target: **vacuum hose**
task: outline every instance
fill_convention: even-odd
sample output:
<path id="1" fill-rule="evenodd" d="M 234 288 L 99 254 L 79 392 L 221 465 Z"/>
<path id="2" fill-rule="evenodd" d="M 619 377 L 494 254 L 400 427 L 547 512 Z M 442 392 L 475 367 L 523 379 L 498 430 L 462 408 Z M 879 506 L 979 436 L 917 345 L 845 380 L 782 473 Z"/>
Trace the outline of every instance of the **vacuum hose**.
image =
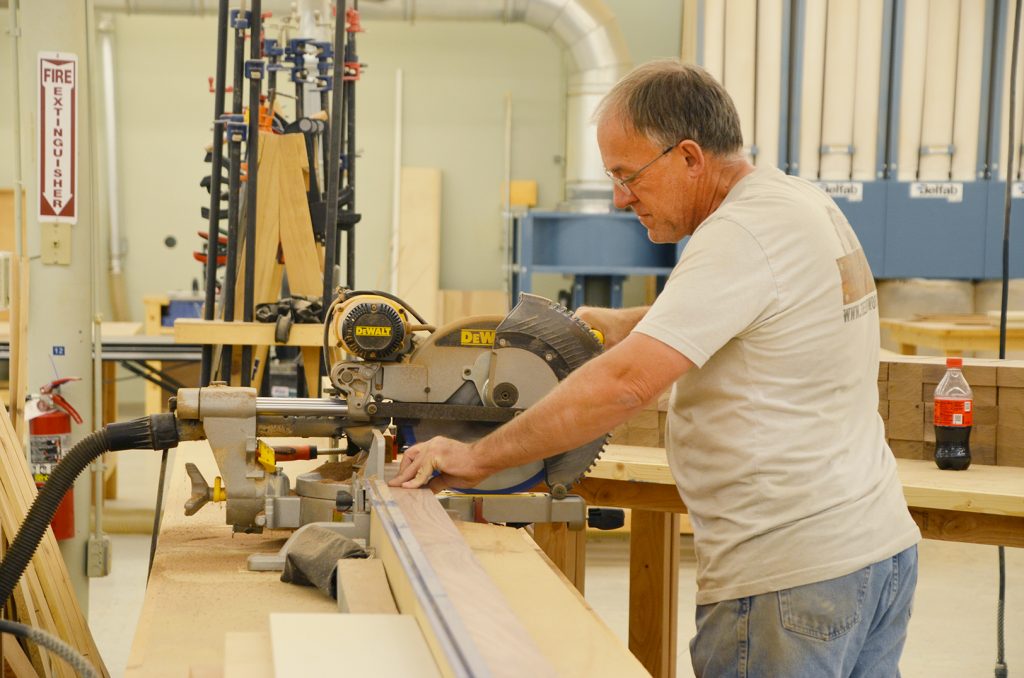
<path id="1" fill-rule="evenodd" d="M 126 422 L 109 424 L 103 429 L 93 432 L 74 445 L 54 468 L 47 482 L 39 492 L 0 566 L 0 607 L 6 603 L 41 541 L 61 501 L 80 473 L 94 460 L 105 452 L 134 449 L 146 449 L 161 450 L 176 447 L 179 441 L 175 416 L 170 412 L 140 418 Z"/>

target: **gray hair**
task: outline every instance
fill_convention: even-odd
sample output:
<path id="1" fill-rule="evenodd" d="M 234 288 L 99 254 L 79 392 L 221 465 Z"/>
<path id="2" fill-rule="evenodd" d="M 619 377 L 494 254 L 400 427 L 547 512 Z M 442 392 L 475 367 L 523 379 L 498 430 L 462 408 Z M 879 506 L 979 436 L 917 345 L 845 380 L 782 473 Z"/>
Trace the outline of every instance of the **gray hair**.
<path id="1" fill-rule="evenodd" d="M 704 150 L 715 154 L 729 155 L 741 150 L 743 143 L 739 117 L 733 102 L 725 88 L 700 66 L 685 64 L 673 59 L 663 59 L 649 62 L 637 67 L 618 82 L 603 99 L 594 116 L 599 121 L 610 115 L 620 115 L 624 123 L 660 146 L 666 147 L 687 139 L 697 142 Z"/>

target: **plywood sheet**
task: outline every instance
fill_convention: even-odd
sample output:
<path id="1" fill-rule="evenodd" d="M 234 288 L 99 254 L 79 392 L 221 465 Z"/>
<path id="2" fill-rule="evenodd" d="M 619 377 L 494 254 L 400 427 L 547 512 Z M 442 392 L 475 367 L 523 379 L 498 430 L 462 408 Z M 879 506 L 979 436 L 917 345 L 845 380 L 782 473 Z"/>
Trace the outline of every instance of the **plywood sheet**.
<path id="1" fill-rule="evenodd" d="M 401 615 L 309 614 L 271 614 L 270 620 L 275 678 L 303 678 L 335 675 L 358 676 L 390 676 L 408 678 L 435 678 L 441 675 L 433 661 L 425 641 L 413 617 Z"/>
<path id="2" fill-rule="evenodd" d="M 408 303 L 427 320 L 438 317 L 440 277 L 441 202 L 442 179 L 440 169 L 421 167 L 402 167 L 400 228 L 396 295 Z"/>

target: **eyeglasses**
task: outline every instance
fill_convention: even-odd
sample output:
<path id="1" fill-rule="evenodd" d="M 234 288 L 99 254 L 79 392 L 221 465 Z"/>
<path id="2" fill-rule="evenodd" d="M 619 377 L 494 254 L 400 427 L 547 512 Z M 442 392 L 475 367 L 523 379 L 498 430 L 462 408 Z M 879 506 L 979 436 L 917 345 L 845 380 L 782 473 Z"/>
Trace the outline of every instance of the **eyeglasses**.
<path id="1" fill-rule="evenodd" d="M 674 149 L 680 142 L 665 147 L 657 156 L 627 177 L 623 178 L 618 178 L 610 171 L 605 168 L 605 174 L 620 190 L 629 195 L 633 195 L 633 192 L 628 185 L 633 182 L 644 172 L 656 162 Z"/>

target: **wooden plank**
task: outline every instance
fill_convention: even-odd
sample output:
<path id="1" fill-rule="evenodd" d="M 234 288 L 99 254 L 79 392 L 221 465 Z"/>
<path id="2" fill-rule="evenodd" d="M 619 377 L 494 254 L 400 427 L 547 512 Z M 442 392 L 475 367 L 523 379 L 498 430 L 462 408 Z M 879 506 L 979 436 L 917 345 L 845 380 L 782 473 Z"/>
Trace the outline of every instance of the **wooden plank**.
<path id="1" fill-rule="evenodd" d="M 960 8 L 955 101 L 954 106 L 952 142 L 955 149 L 952 161 L 951 178 L 955 181 L 971 181 L 976 179 L 978 155 L 978 135 L 981 113 L 983 60 L 986 54 L 984 35 L 985 27 L 986 3 L 972 2 L 961 2 Z"/>
<path id="2" fill-rule="evenodd" d="M 622 677 L 647 675 L 642 666 L 626 649 L 611 630 L 593 611 L 585 600 L 523 530 L 471 523 L 457 523 L 458 530 L 469 545 L 483 568 L 501 590 L 510 605 L 542 652 L 552 663 L 559 676 L 611 676 Z"/>
<path id="3" fill-rule="evenodd" d="M 755 118 L 756 66 L 757 28 L 757 0 L 732 0 L 726 4 L 725 15 L 725 41 L 727 46 L 721 82 L 732 98 L 739 117 L 744 149 L 748 149 L 757 143 L 754 127 Z M 744 153 L 748 160 L 752 160 L 750 153 Z"/>
<path id="4" fill-rule="evenodd" d="M 1016 516 L 1003 516 L 931 509 L 919 509 L 911 508 L 910 512 L 925 538 L 972 543 L 1018 547 L 1024 547 L 1024 517 Z"/>
<path id="5" fill-rule="evenodd" d="M 396 295 L 408 303 L 427 320 L 439 317 L 441 215 L 442 177 L 440 169 L 421 167 L 403 167 L 401 178 L 399 246 Z"/>
<path id="6" fill-rule="evenodd" d="M 633 512 L 630 546 L 630 581 L 629 648 L 654 678 L 670 678 L 675 676 L 677 621 L 679 556 L 679 521 L 678 514 L 637 510 Z"/>
<path id="7" fill-rule="evenodd" d="M 587 530 L 569 530 L 567 523 L 538 523 L 533 526 L 533 539 L 555 566 L 581 594 L 585 593 L 586 539 Z"/>
<path id="8" fill-rule="evenodd" d="M 958 44 L 960 9 L 960 2 L 945 0 L 932 0 L 928 6 L 924 79 L 923 84 L 915 83 L 910 87 L 923 90 L 923 107 L 920 114 L 921 120 L 920 144 L 924 147 L 946 147 L 951 144 L 954 121 L 954 104 L 956 79 L 950 75 L 956 73 L 958 50 L 950 48 Z M 941 152 L 937 153 L 921 153 L 918 166 L 918 180 L 949 181 L 953 155 Z M 980 82 L 980 62 L 979 69 L 969 77 Z M 977 36 L 978 42 L 982 41 L 983 32 Z M 977 137 L 977 127 L 975 127 L 975 146 Z"/>
<path id="9" fill-rule="evenodd" d="M 6 665 L 6 669 L 17 678 L 37 678 L 38 674 L 22 648 L 15 637 L 9 634 L 4 634 L 2 640 L 3 659 Z"/>
<path id="10" fill-rule="evenodd" d="M 33 568 L 25 573 L 30 589 L 38 587 L 46 604 L 38 609 L 45 622 L 52 615 L 52 623 L 45 623 L 43 627 L 52 630 L 92 662 L 104 676 L 106 671 L 71 585 L 66 567 L 51 530 L 47 529 L 32 560 Z M 36 490 L 29 471 L 26 459 L 5 408 L 0 404 L 0 446 L 3 454 L 0 466 L 0 493 L 4 497 L 0 520 L 4 534 L 11 535 L 16 533 L 36 495 Z M 70 667 L 57 666 L 58 675 L 72 675 Z M 38 584 L 33 580 L 38 574 Z"/>
<path id="11" fill-rule="evenodd" d="M 309 169 L 303 134 L 287 134 L 279 137 L 279 155 L 277 161 L 277 189 L 279 196 L 279 236 L 284 258 L 290 293 L 319 298 L 323 293 L 323 275 L 314 237 L 302 172 Z"/>
<path id="12" fill-rule="evenodd" d="M 392 489 L 376 479 L 371 486 L 371 526 L 370 543 L 384 563 L 399 608 L 403 614 L 414 614 L 444 675 L 485 672 L 498 676 L 555 675 L 552 667 L 511 610 L 509 604 L 477 561 L 448 516 L 429 490 Z"/>
<path id="13" fill-rule="evenodd" d="M 441 290 L 441 307 L 438 317 L 433 319 L 439 326 L 446 325 L 457 320 L 474 316 L 491 315 L 503 317 L 509 312 L 509 294 L 501 290 Z"/>
<path id="14" fill-rule="evenodd" d="M 374 558 L 370 559 L 343 559 L 338 561 L 337 570 L 337 593 L 339 609 L 344 613 L 365 614 L 399 614 L 390 589 L 382 560 Z"/>
<path id="15" fill-rule="evenodd" d="M 206 321 L 191 319 L 180 319 L 175 321 L 174 334 L 176 343 L 195 344 L 274 345 L 275 324 L 271 323 L 251 323 L 216 321 Z M 288 342 L 278 345 L 320 347 L 323 342 L 323 327 L 319 324 L 296 324 L 292 326 Z"/>
<path id="16" fill-rule="evenodd" d="M 288 614 L 271 614 L 270 621 L 274 674 L 275 678 L 307 678 L 311 676 L 389 676 L 415 678 L 434 678 L 441 675 L 433 661 L 420 629 L 411 617 L 402 615 Z"/>

